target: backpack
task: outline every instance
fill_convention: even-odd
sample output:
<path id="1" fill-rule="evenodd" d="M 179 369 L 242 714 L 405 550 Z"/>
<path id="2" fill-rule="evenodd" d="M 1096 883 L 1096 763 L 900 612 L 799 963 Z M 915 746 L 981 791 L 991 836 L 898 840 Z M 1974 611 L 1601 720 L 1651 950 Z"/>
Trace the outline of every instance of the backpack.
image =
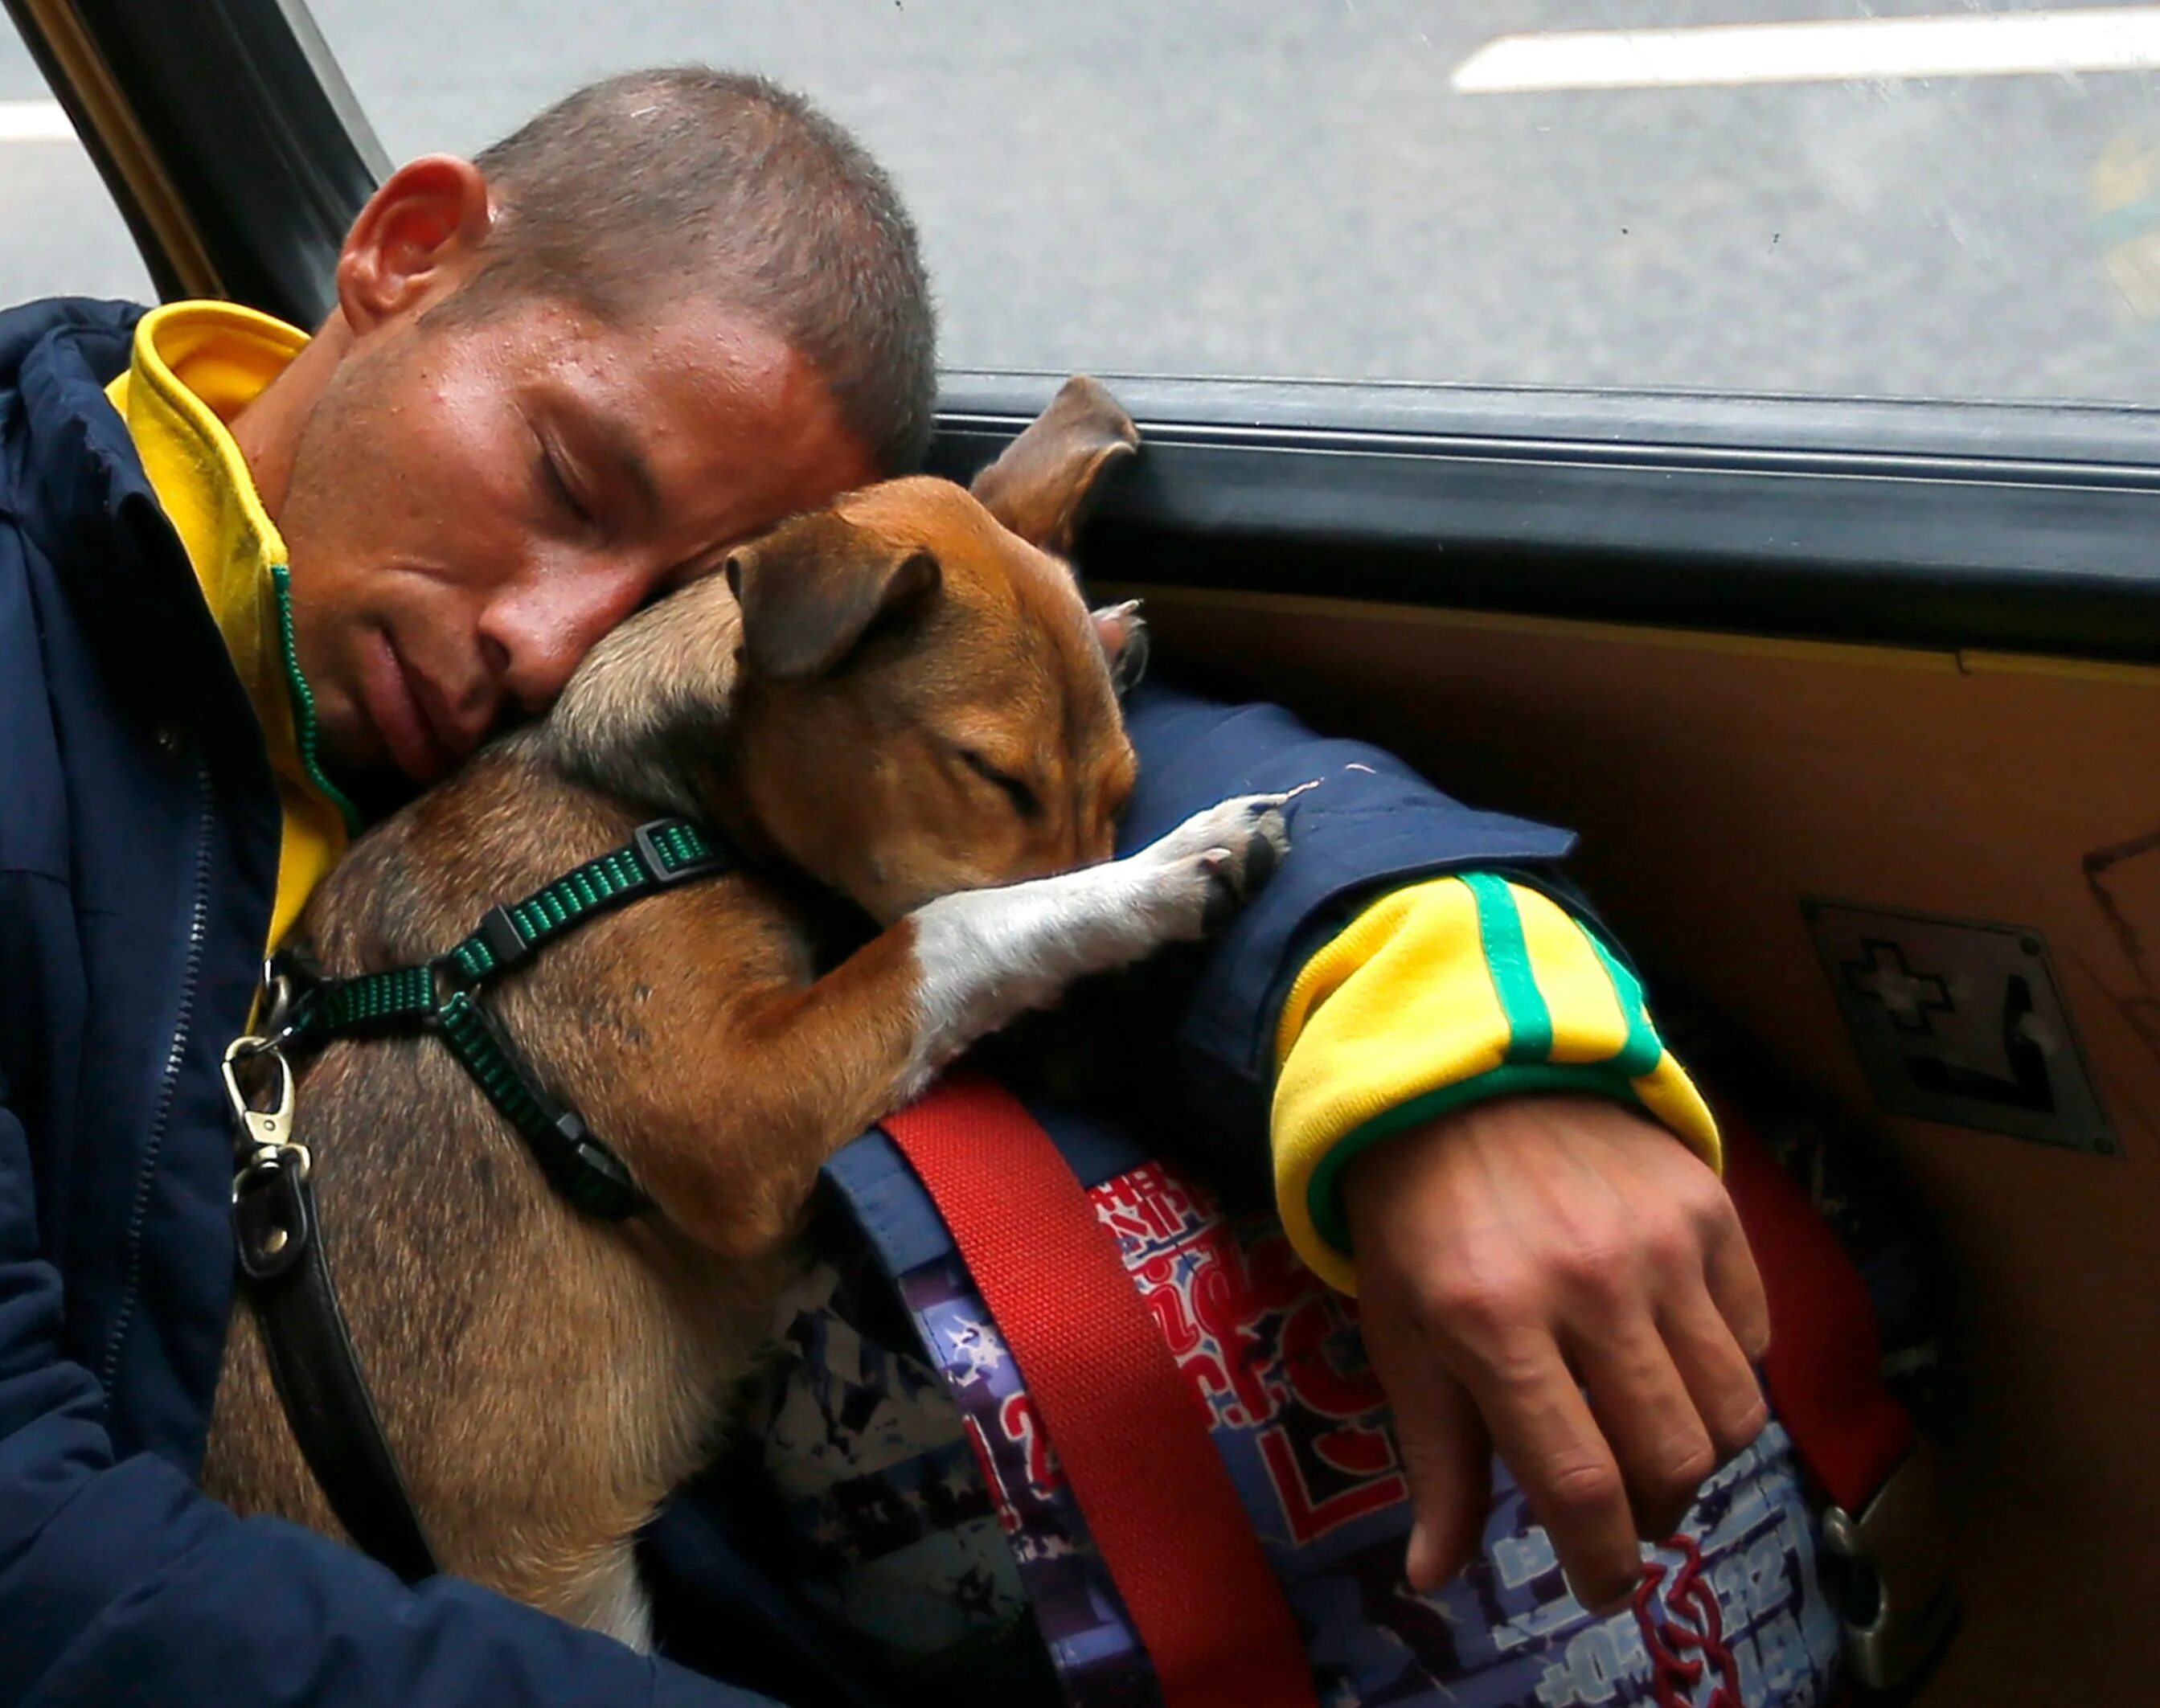
<path id="1" fill-rule="evenodd" d="M 1770 1290 L 1776 1346 L 1768 1374 L 1774 1421 L 1706 1485 L 1679 1533 L 1650 1550 L 1632 1605 L 1601 1619 L 1576 1604 L 1518 1489 L 1498 1464 L 1481 1556 L 1448 1585 L 1420 1596 L 1401 1578 L 1410 1508 L 1386 1403 L 1358 1342 L 1355 1305 L 1305 1269 L 1270 1212 L 1233 1211 L 1186 1171 L 1098 1120 L 960 1077 L 848 1149 L 828 1167 L 813 1268 L 785 1300 L 776 1327 L 786 1352 L 760 1396 L 766 1480 L 778 1494 L 796 1580 L 930 1699 L 1076 1703 L 1540 1704 L 1816 1705 L 1881 1667 L 1889 1625 L 1904 1649 L 1940 1645 L 1942 1580 L 1903 1560 L 1855 1573 L 1881 1489 L 1922 1479 L 1909 1414 L 1878 1380 L 1875 1315 L 1858 1271 L 1734 1106 L 1721 1106 L 1732 1186 Z M 1131 1310 L 1079 1279 L 1088 1264 L 1130 1291 Z"/>

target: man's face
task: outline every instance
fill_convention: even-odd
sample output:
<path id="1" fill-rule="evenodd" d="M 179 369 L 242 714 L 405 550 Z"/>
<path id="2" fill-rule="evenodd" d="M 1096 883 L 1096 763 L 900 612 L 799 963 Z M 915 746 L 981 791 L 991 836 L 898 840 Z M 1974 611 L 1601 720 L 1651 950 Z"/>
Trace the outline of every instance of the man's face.
<path id="1" fill-rule="evenodd" d="M 330 758 L 343 771 L 433 781 L 470 751 L 504 714 L 544 709 L 600 636 L 655 594 L 717 565 L 730 547 L 876 474 L 816 371 L 779 337 L 735 309 L 678 298 L 643 324 L 610 326 L 563 301 L 515 299 L 471 319 L 405 316 L 352 343 L 301 428 L 275 517 L 290 555 L 296 643 Z"/>

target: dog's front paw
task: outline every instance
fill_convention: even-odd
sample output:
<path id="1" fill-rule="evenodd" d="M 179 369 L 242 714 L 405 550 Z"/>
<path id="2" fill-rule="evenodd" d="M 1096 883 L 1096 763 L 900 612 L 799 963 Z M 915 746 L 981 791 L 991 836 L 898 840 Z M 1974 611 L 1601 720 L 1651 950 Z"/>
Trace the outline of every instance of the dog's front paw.
<path id="1" fill-rule="evenodd" d="M 1266 794 L 1233 798 L 1193 816 L 1160 839 L 1123 859 L 1002 887 L 960 891 L 931 901 L 908 916 L 917 968 L 918 1037 L 901 1083 L 916 1084 L 930 1068 L 1022 1012 L 1053 1003 L 1072 979 L 1132 964 L 1169 942 L 1197 939 L 1218 925 L 1275 871 L 1290 846 L 1283 807 L 1290 794 Z"/>
<path id="2" fill-rule="evenodd" d="M 1191 939 L 1218 929 L 1271 876 L 1289 849 L 1290 837 L 1284 810 L 1289 794 L 1260 794 L 1233 798 L 1196 814 L 1134 858 L 1144 869 L 1150 914 L 1166 938 Z"/>

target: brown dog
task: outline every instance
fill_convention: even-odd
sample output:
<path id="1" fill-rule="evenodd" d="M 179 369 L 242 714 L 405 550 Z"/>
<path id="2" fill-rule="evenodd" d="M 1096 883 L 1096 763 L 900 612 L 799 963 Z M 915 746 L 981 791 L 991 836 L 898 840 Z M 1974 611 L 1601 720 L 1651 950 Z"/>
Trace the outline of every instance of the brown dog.
<path id="1" fill-rule="evenodd" d="M 552 1191 L 511 1130 L 437 1039 L 418 1036 L 330 1045 L 300 1085 L 299 1134 L 312 1146 L 325 1237 L 361 1358 L 413 1500 L 444 1567 L 636 1644 L 649 1635 L 630 1540 L 666 1494 L 696 1468 L 761 1338 L 819 1165 L 980 1035 L 1057 996 L 1068 981 L 1188 937 L 1284 844 L 1279 797 L 1225 802 L 1134 857 L 1105 864 L 1136 765 L 1115 705 L 1113 669 L 1138 643 L 1129 607 L 1090 615 L 1059 558 L 1092 482 L 1137 436 L 1101 388 L 1077 380 L 968 491 L 930 478 L 890 481 L 787 524 L 619 630 L 589 656 L 548 719 L 491 745 L 455 776 L 364 837 L 313 901 L 301 927 L 335 976 L 422 962 L 460 939 L 481 913 L 623 842 L 657 807 L 712 824 L 748 862 L 731 875 L 672 888 L 593 921 L 504 980 L 494 1009 L 543 1079 L 615 1146 L 659 1212 L 612 1224 L 584 1218 Z M 340 1531 L 282 1416 L 252 1316 L 236 1309 L 203 1478 L 229 1504 Z M 883 929 L 820 975 L 817 894 L 847 896 Z"/>

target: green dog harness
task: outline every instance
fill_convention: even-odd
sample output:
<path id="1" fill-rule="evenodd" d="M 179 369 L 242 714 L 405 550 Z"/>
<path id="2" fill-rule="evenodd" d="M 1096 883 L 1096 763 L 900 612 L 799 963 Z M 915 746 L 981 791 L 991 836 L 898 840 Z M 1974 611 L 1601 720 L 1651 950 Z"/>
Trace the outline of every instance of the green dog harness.
<path id="1" fill-rule="evenodd" d="M 269 969 L 274 1041 L 308 1052 L 335 1038 L 425 1031 L 438 1036 L 523 1141 L 551 1185 L 577 1208 L 602 1220 L 620 1220 L 652 1207 L 622 1162 L 574 1111 L 546 1089 L 479 998 L 487 984 L 531 961 L 540 948 L 605 911 L 692 879 L 723 875 L 736 865 L 695 823 L 670 817 L 638 826 L 631 841 L 582 864 L 515 903 L 491 907 L 465 939 L 426 963 L 330 980 L 315 970 L 305 951 L 280 952 Z"/>

